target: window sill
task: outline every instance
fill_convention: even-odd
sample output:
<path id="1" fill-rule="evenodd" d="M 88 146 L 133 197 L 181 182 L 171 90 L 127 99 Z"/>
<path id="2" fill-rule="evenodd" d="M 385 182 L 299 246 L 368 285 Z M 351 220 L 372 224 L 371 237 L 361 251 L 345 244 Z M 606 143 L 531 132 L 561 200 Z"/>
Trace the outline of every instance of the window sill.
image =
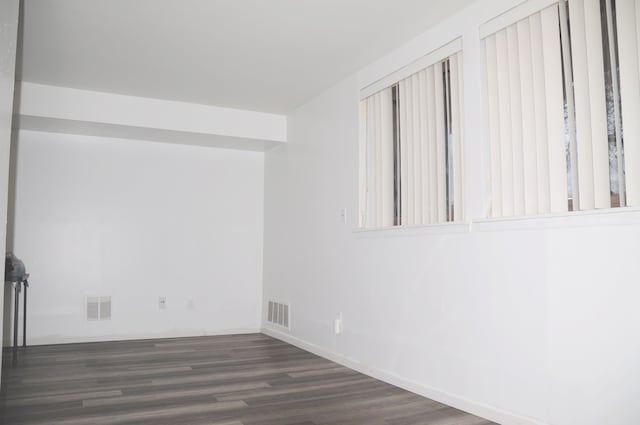
<path id="1" fill-rule="evenodd" d="M 424 225 L 413 225 L 395 226 L 372 228 L 356 228 L 352 232 L 362 237 L 384 237 L 411 236 L 437 234 L 446 234 L 469 233 L 471 229 L 470 223 L 466 222 L 449 222 L 445 223 L 440 223 Z"/>
<path id="2" fill-rule="evenodd" d="M 473 220 L 471 226 L 471 231 L 475 232 L 525 230 L 540 230 L 556 228 L 563 228 L 620 225 L 640 224 L 640 208 L 636 207 L 624 207 L 620 208 L 615 208 L 542 215 L 536 216 L 526 216 L 480 219 Z"/>
<path id="3" fill-rule="evenodd" d="M 542 215 L 479 219 L 475 219 L 470 222 L 455 222 L 424 225 L 413 225 L 372 228 L 357 228 L 352 231 L 359 238 L 406 237 L 429 235 L 440 235 L 478 232 L 529 231 L 565 228 L 590 227 L 620 225 L 640 225 L 640 207 L 616 208 Z"/>

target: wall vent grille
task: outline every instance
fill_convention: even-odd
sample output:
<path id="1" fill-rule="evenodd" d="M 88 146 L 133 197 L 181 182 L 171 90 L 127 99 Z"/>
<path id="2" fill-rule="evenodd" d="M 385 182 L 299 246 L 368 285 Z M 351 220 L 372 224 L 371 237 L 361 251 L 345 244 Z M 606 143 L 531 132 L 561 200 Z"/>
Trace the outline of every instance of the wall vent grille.
<path id="1" fill-rule="evenodd" d="M 290 308 L 288 304 L 281 303 L 273 301 L 269 301 L 268 304 L 267 318 L 267 322 L 290 330 Z"/>
<path id="2" fill-rule="evenodd" d="M 111 312 L 112 308 L 111 303 L 111 296 L 104 296 L 102 297 L 87 297 L 86 302 L 86 316 L 88 321 L 96 321 L 111 320 Z"/>

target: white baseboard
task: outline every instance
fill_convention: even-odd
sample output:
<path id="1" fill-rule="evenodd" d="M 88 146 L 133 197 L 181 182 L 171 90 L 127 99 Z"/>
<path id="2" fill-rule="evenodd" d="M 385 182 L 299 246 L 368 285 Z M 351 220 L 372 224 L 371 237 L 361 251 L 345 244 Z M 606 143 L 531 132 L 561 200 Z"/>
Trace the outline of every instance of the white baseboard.
<path id="1" fill-rule="evenodd" d="M 263 327 L 261 331 L 265 334 L 293 345 L 369 376 L 428 398 L 461 410 L 503 425 L 548 425 L 533 418 L 524 417 L 489 405 L 471 400 L 419 383 L 385 370 L 369 367 L 356 360 L 328 350 L 315 344 L 310 343 L 279 330 Z"/>
<path id="2" fill-rule="evenodd" d="M 27 337 L 28 346 L 59 344 L 84 343 L 93 342 L 122 341 L 129 340 L 152 339 L 206 336 L 241 334 L 261 333 L 263 331 L 259 328 L 237 328 L 239 329 L 207 330 L 172 330 L 164 332 L 154 333 L 101 335 L 91 336 L 73 336 L 57 335 L 34 337 Z"/>

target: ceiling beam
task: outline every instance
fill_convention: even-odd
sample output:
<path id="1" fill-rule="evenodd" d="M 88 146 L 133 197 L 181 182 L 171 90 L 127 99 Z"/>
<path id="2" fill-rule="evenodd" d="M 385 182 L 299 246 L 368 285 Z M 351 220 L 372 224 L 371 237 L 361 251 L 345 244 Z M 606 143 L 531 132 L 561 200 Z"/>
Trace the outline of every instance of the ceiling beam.
<path id="1" fill-rule="evenodd" d="M 181 102 L 129 96 L 22 82 L 18 87 L 16 127 L 31 130 L 137 139 L 247 150 L 263 150 L 287 140 L 286 115 L 281 115 Z"/>

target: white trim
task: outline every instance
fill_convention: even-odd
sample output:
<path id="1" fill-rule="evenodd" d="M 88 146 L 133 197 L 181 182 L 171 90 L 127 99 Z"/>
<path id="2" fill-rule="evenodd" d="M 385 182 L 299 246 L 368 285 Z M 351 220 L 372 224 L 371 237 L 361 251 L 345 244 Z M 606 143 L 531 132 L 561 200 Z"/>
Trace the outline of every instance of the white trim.
<path id="1" fill-rule="evenodd" d="M 558 3 L 558 0 L 527 0 L 508 10 L 496 17 L 480 25 L 480 38 L 482 39 L 503 29 L 554 4 Z"/>
<path id="2" fill-rule="evenodd" d="M 116 341 L 139 340 L 153 340 L 157 339 L 191 337 L 214 336 L 241 334 L 250 334 L 263 332 L 261 328 L 233 328 L 213 331 L 203 330 L 172 330 L 153 333 L 115 334 L 107 335 L 85 336 L 56 335 L 28 337 L 27 340 L 29 346 L 67 344 Z M 97 324 L 109 324 L 109 321 L 97 321 Z"/>
<path id="3" fill-rule="evenodd" d="M 589 227 L 623 225 L 640 225 L 640 207 L 622 207 L 620 208 L 599 209 L 553 214 L 549 214 L 533 216 L 519 216 L 499 218 L 483 219 L 476 219 L 472 221 L 472 232 L 485 231 L 500 231 L 539 230 L 559 228 L 565 229 L 579 227 Z"/>
<path id="4" fill-rule="evenodd" d="M 468 233 L 471 231 L 471 224 L 468 222 L 448 222 L 444 223 L 439 223 L 420 225 L 405 225 L 384 227 L 364 228 L 357 228 L 352 231 L 360 237 L 370 236 L 374 237 L 383 236 L 408 236 L 430 234 Z"/>
<path id="5" fill-rule="evenodd" d="M 462 38 L 460 37 L 428 53 L 424 56 L 405 66 L 387 75 L 360 90 L 360 100 L 365 99 L 373 94 L 393 85 L 401 80 L 406 78 L 462 50 Z"/>
<path id="6" fill-rule="evenodd" d="M 368 366 L 357 360 L 326 349 L 298 338 L 273 329 L 263 328 L 262 333 L 295 346 L 302 349 L 374 378 L 417 394 L 464 411 L 504 425 L 546 425 L 532 418 L 520 416 L 504 410 L 435 388 L 431 387 L 404 377 L 390 371 Z"/>
<path id="7" fill-rule="evenodd" d="M 640 207 L 622 207 L 618 208 L 597 209 L 589 210 L 535 215 L 529 215 L 493 218 L 478 218 L 465 222 L 452 222 L 423 225 L 410 225 L 373 228 L 359 228 L 353 229 L 352 233 L 358 238 L 401 237 L 469 233 L 477 232 L 498 231 L 539 230 L 562 228 L 589 227 L 624 225 L 640 225 Z"/>
<path id="8" fill-rule="evenodd" d="M 352 233 L 358 238 L 368 238 L 414 236 L 435 235 L 482 232 L 492 232 L 530 230 L 539 230 L 563 228 L 607 226 L 627 226 L 640 224 L 640 207 L 623 207 L 619 208 L 608 208 L 580 211 L 575 211 L 552 214 L 531 215 L 491 218 L 476 218 L 466 222 L 455 222 L 408 226 L 400 226 L 369 228 L 365 229 L 359 228 L 353 229 Z"/>

